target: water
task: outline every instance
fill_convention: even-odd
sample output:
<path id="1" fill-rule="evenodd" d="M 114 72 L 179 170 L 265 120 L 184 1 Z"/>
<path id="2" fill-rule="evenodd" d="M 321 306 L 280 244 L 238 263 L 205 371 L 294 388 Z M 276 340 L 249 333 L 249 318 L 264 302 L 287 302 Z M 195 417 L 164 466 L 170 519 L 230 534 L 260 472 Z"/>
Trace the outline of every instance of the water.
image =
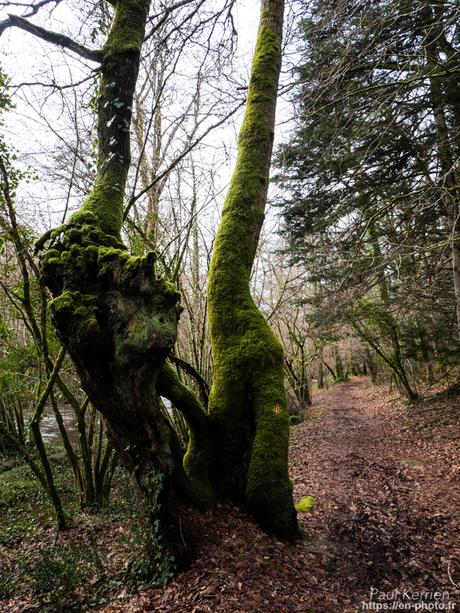
<path id="1" fill-rule="evenodd" d="M 51 407 L 47 407 L 45 415 L 42 420 L 40 426 L 42 437 L 45 443 L 58 444 L 62 444 L 62 439 L 60 434 L 58 425 L 55 418 L 54 413 Z M 70 405 L 59 403 L 59 410 L 67 430 L 69 438 L 72 443 L 77 442 L 78 438 L 78 434 L 76 424 L 76 419 L 74 411 Z M 171 416 L 172 410 L 170 401 L 165 398 L 161 398 Z M 28 410 L 25 415 L 26 423 L 32 414 L 32 409 Z M 87 418 L 89 414 L 87 411 Z"/>
<path id="2" fill-rule="evenodd" d="M 59 430 L 54 414 L 51 408 L 48 408 L 46 414 L 41 421 L 40 428 L 43 439 L 45 443 L 58 444 L 62 443 L 62 439 Z M 77 438 L 76 421 L 75 414 L 72 408 L 68 405 L 60 405 L 59 409 L 71 442 L 76 442 Z"/>
<path id="3" fill-rule="evenodd" d="M 44 415 L 40 423 L 40 429 L 44 443 L 62 444 L 62 440 L 57 422 L 55 418 L 54 413 L 51 407 L 47 407 Z M 76 419 L 75 414 L 71 406 L 60 403 L 58 407 L 67 430 L 69 438 L 72 443 L 77 441 L 78 435 L 76 425 Z M 27 429 L 28 423 L 32 415 L 32 407 L 25 409 L 24 417 Z"/>

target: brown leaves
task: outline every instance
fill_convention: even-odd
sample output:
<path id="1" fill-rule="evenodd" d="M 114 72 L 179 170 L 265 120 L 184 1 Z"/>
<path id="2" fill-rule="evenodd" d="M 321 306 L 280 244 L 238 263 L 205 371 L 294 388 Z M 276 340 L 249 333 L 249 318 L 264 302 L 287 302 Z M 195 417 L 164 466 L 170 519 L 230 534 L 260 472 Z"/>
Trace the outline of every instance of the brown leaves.
<path id="1" fill-rule="evenodd" d="M 458 404 L 458 397 L 416 403 L 408 407 L 379 388 L 369 387 L 366 382 L 354 382 L 334 387 L 314 400 L 324 408 L 317 419 L 292 428 L 291 475 L 294 481 L 296 500 L 308 495 L 315 496 L 316 504 L 312 512 L 299 515 L 305 538 L 293 544 L 282 542 L 264 533 L 241 512 L 233 507 L 222 504 L 214 513 L 205 513 L 197 518 L 198 555 L 191 568 L 177 577 L 164 589 L 144 589 L 135 594 L 124 585 L 103 611 L 107 613 L 310 613 L 351 613 L 369 598 L 370 587 L 382 590 L 449 590 L 455 602 L 455 588 L 451 581 L 460 583 L 460 443 L 458 422 L 449 419 L 445 424 L 433 424 L 432 407 L 447 416 L 450 404 Z M 111 532 L 115 541 L 118 537 L 114 527 Z"/>
<path id="2" fill-rule="evenodd" d="M 194 612 L 248 613 L 274 611 L 281 613 L 339 613 L 355 611 L 361 601 L 367 599 L 371 587 L 382 589 L 449 589 L 447 567 L 460 570 L 459 524 L 460 488 L 450 480 L 460 465 L 459 446 L 452 445 L 453 431 L 439 431 L 439 436 L 429 445 L 415 433 L 423 429 L 419 423 L 407 429 L 407 408 L 394 397 L 390 403 L 382 388 L 369 387 L 365 382 L 351 382 L 331 389 L 315 400 L 326 408 L 317 420 L 294 427 L 291 448 L 291 471 L 295 486 L 295 499 L 310 495 L 315 496 L 317 504 L 311 513 L 299 516 L 306 536 L 295 544 L 281 543 L 263 533 L 242 514 L 231 507 L 222 507 L 203 526 L 199 556 L 192 568 L 163 590 L 147 590 L 132 609 L 106 608 L 105 613 L 117 611 Z"/>

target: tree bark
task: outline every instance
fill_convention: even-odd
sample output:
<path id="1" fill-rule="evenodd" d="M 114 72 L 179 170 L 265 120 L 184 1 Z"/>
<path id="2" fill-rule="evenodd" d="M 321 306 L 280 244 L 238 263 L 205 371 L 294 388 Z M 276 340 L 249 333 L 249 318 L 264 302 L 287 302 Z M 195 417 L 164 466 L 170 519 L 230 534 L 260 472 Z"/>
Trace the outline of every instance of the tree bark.
<path id="1" fill-rule="evenodd" d="M 216 238 L 209 277 L 208 302 L 213 362 L 213 383 L 210 397 L 209 410 L 218 445 L 212 464 L 212 474 L 215 484 L 236 499 L 243 500 L 259 523 L 278 534 L 291 537 L 299 531 L 292 496 L 292 485 L 288 476 L 288 441 L 289 431 L 286 394 L 284 387 L 283 354 L 281 346 L 256 306 L 250 294 L 249 280 L 264 217 L 273 142 L 277 91 L 281 62 L 281 48 L 284 2 L 280 0 L 262 0 L 261 17 L 251 73 L 246 110 L 238 141 L 238 158 L 224 207 L 222 219 Z"/>
<path id="2" fill-rule="evenodd" d="M 89 196 L 68 224 L 49 233 L 41 241 L 49 244 L 41 260 L 42 276 L 53 296 L 49 309 L 60 339 L 74 361 L 84 389 L 94 407 L 104 416 L 108 435 L 122 462 L 134 477 L 145 505 L 146 523 L 148 529 L 146 547 L 151 572 L 160 583 L 165 581 L 190 559 L 191 549 L 182 505 L 191 491 L 182 466 L 182 452 L 175 433 L 163 411 L 156 387 L 159 374 L 175 341 L 180 310 L 178 293 L 170 282 L 159 275 L 155 269 L 155 254 L 150 253 L 143 257 L 132 257 L 120 239 L 126 178 L 130 163 L 130 134 L 131 112 L 150 0 L 119 0 L 116 4 L 112 26 L 102 53 L 102 65 L 98 104 L 98 174 Z"/>

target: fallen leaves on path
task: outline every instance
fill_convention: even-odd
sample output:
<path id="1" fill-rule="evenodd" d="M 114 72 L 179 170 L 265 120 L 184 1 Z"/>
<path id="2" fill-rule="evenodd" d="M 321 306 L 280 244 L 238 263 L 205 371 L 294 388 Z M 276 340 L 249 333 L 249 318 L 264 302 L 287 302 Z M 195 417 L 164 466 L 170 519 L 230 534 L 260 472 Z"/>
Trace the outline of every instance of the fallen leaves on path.
<path id="1" fill-rule="evenodd" d="M 316 503 L 312 511 L 299 515 L 305 537 L 294 544 L 281 542 L 265 534 L 236 509 L 223 507 L 202 517 L 201 542 L 196 563 L 164 589 L 146 589 L 104 609 L 105 613 L 125 611 L 139 612 L 242 613 L 264 612 L 291 613 L 350 613 L 361 609 L 361 602 L 369 601 L 369 590 L 448 591 L 451 603 L 460 600 L 452 581 L 460 583 L 460 486 L 459 482 L 460 444 L 458 420 L 452 418 L 458 398 L 437 398 L 407 406 L 383 388 L 370 387 L 367 382 L 354 380 L 316 396 L 313 412 L 317 417 L 293 428 L 291 448 L 291 468 L 296 502 L 305 496 L 314 496 Z M 443 424 L 427 422 L 424 415 L 437 413 L 443 413 Z"/>
<path id="2" fill-rule="evenodd" d="M 94 602 L 94 587 L 89 578 L 87 598 L 81 589 L 74 591 L 74 600 L 52 605 L 41 605 L 37 596 L 22 594 L 0 604 L 0 611 L 7 613 L 62 613 L 97 610 L 107 613 L 352 613 L 362 610 L 361 602 L 369 603 L 369 591 L 449 592 L 448 600 L 460 610 L 460 438 L 460 392 L 449 394 L 436 389 L 426 399 L 408 405 L 384 387 L 373 387 L 365 380 L 356 379 L 317 394 L 308 420 L 292 428 L 290 463 L 296 503 L 304 499 L 306 512 L 298 514 L 304 537 L 294 543 L 283 542 L 263 533 L 241 510 L 223 504 L 213 512 L 194 515 L 198 544 L 197 557 L 191 568 L 178 576 L 164 588 L 135 588 L 123 583 L 128 562 L 129 527 L 125 520 L 114 517 L 95 531 L 94 522 L 77 520 L 73 528 L 61 536 L 51 527 L 37 539 L 24 537 L 20 546 L 23 552 L 45 540 L 84 545 L 92 539 L 101 543 L 101 567 L 93 574 L 96 587 L 102 572 L 113 579 L 112 586 L 103 591 L 97 607 L 76 602 Z"/>

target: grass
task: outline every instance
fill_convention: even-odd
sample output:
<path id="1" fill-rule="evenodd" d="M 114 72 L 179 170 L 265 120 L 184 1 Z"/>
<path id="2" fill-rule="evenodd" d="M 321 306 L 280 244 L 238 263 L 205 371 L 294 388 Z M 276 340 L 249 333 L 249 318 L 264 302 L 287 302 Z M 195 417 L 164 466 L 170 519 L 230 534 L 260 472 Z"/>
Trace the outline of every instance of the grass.
<path id="1" fill-rule="evenodd" d="M 12 546 L 23 539 L 37 536 L 42 529 L 53 522 L 54 514 L 47 497 L 43 490 L 26 465 L 20 465 L 3 471 L 0 475 L 0 512 L 2 516 L 2 524 L 0 530 L 0 546 Z"/>

